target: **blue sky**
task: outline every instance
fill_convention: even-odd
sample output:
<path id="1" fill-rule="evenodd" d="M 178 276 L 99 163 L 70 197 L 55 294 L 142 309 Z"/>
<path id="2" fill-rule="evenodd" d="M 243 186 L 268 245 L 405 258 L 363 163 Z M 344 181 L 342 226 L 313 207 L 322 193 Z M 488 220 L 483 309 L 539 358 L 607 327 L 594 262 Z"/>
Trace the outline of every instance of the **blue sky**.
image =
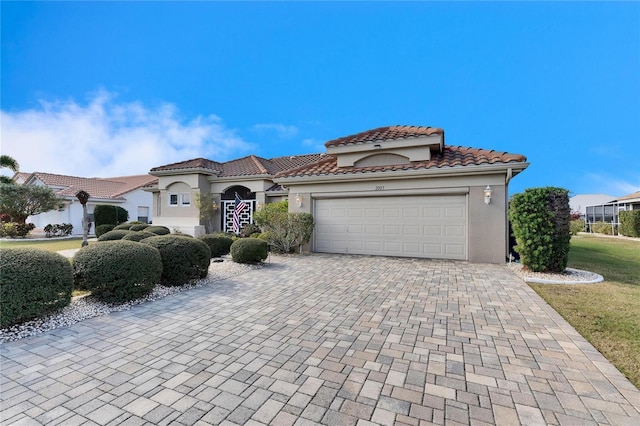
<path id="1" fill-rule="evenodd" d="M 325 141 L 382 126 L 399 124 L 444 127 L 448 144 L 525 154 L 532 165 L 511 182 L 510 193 L 537 186 L 561 186 L 575 194 L 602 193 L 620 197 L 640 188 L 640 2 L 348 2 L 199 2 L 185 3 L 163 2 L 1 2 L 1 151 L 18 159 L 22 170 L 102 177 L 146 173 L 152 167 L 202 156 L 219 162 L 252 154 L 266 157 L 321 152 Z"/>

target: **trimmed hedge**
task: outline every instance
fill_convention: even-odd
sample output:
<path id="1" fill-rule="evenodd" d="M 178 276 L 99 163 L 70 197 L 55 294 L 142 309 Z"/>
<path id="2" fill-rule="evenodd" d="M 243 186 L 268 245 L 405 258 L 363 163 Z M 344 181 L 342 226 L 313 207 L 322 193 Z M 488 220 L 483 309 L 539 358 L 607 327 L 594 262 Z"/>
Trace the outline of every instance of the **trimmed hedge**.
<path id="1" fill-rule="evenodd" d="M 132 231 L 126 230 L 120 229 L 122 230 L 117 230 L 113 230 L 105 233 L 98 237 L 98 241 L 102 242 L 103 241 L 107 241 L 120 240 L 125 236 L 130 234 L 134 232 Z"/>
<path id="2" fill-rule="evenodd" d="M 143 231 L 138 231 L 136 232 L 132 232 L 122 237 L 122 240 L 132 241 L 139 242 L 146 238 L 157 236 L 157 235 L 149 232 Z"/>
<path id="3" fill-rule="evenodd" d="M 619 214 L 620 225 L 619 228 L 619 234 L 629 237 L 640 237 L 640 210 L 634 210 L 632 211 L 620 211 Z"/>
<path id="4" fill-rule="evenodd" d="M 209 247 L 211 251 L 211 258 L 218 257 L 225 255 L 230 253 L 230 248 L 234 241 L 231 238 L 217 234 L 207 234 L 199 237 L 199 239 L 206 243 Z"/>
<path id="5" fill-rule="evenodd" d="M 112 205 L 96 205 L 94 209 L 94 219 L 96 226 L 107 224 L 117 225 L 128 221 L 129 215 L 128 211 L 121 207 Z"/>
<path id="6" fill-rule="evenodd" d="M 610 223 L 599 221 L 601 222 L 596 222 L 591 224 L 591 232 L 596 233 L 598 233 L 606 235 L 613 235 L 614 233 L 614 227 L 615 226 Z"/>
<path id="7" fill-rule="evenodd" d="M 170 229 L 164 226 L 161 226 L 153 225 L 146 228 L 145 227 L 145 231 L 153 233 L 157 235 L 167 235 L 171 233 Z"/>
<path id="8" fill-rule="evenodd" d="M 141 231 L 150 226 L 151 225 L 145 224 L 131 224 L 129 230 L 134 231 Z"/>
<path id="9" fill-rule="evenodd" d="M 163 269 L 162 274 L 162 284 L 169 286 L 179 286 L 187 283 L 193 279 L 207 277 L 211 254 L 209 247 L 202 240 L 176 235 L 163 235 L 144 239 L 140 243 L 149 245 L 158 249 L 162 258 Z"/>
<path id="10" fill-rule="evenodd" d="M 585 231 L 585 221 L 581 219 L 575 219 L 570 221 L 570 232 L 572 236 L 578 234 L 576 233 L 581 232 Z"/>
<path id="11" fill-rule="evenodd" d="M 59 254 L 39 249 L 15 248 L 17 249 L 0 249 L 0 326 L 4 327 L 48 314 L 69 304 L 73 288 L 73 272 L 68 259 Z"/>
<path id="12" fill-rule="evenodd" d="M 107 241 L 103 243 L 87 246 L 79 250 L 74 256 L 72 260 L 74 282 L 77 289 L 91 290 L 91 296 L 108 303 L 119 303 L 137 299 L 150 293 L 160 281 L 162 272 L 162 260 L 158 250 L 150 246 L 131 241 Z"/>
<path id="13" fill-rule="evenodd" d="M 570 212 L 568 192 L 565 188 L 545 187 L 543 188 L 531 188 L 513 196 L 510 202 L 509 218 L 512 224 L 517 244 L 513 249 L 520 254 L 522 264 L 532 271 L 537 272 L 561 272 L 565 270 L 568 260 L 571 234 L 570 229 Z"/>
<path id="14" fill-rule="evenodd" d="M 104 234 L 110 231 L 114 230 L 115 226 L 111 224 L 103 224 L 105 225 L 100 225 L 95 228 L 95 234 L 98 238 Z"/>
<path id="15" fill-rule="evenodd" d="M 230 251 L 233 261 L 237 263 L 258 263 L 266 259 L 268 255 L 268 246 L 267 242 L 257 238 L 244 238 L 234 241 L 230 248 Z"/>
<path id="16" fill-rule="evenodd" d="M 127 222 L 126 223 L 122 223 L 118 225 L 113 228 L 115 230 L 129 230 L 132 225 L 131 223 Z"/>

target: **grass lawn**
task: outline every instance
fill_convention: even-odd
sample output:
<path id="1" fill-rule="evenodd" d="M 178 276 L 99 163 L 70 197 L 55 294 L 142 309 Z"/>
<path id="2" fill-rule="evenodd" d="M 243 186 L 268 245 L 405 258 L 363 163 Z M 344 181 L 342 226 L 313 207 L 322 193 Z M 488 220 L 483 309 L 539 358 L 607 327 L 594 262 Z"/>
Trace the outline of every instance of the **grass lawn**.
<path id="1" fill-rule="evenodd" d="M 77 238 L 66 239 L 38 240 L 40 241 L 19 240 L 11 241 L 13 240 L 0 240 L 0 248 L 38 248 L 49 251 L 57 251 L 71 249 L 81 248 L 82 240 L 82 236 Z"/>
<path id="2" fill-rule="evenodd" d="M 605 282 L 591 285 L 555 285 L 529 284 L 541 296 L 625 375 L 636 387 L 640 388 L 640 241 L 584 235 L 572 236 L 568 267 L 596 272 L 605 278 Z"/>

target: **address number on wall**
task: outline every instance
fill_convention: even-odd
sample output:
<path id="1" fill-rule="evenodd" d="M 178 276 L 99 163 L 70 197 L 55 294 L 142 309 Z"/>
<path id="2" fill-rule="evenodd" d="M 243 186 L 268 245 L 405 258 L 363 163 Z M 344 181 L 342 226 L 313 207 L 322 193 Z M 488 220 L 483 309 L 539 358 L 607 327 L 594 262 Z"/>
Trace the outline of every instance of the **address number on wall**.
<path id="1" fill-rule="evenodd" d="M 379 186 L 375 186 L 375 190 L 378 191 L 380 191 L 384 190 L 384 186 L 382 185 L 377 185 Z"/>

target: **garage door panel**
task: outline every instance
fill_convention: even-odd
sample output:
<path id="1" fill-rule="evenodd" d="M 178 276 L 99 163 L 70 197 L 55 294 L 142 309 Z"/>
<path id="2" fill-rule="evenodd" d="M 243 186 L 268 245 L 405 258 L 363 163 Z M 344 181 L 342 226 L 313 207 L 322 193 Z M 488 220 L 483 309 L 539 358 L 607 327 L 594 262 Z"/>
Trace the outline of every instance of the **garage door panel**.
<path id="1" fill-rule="evenodd" d="M 315 210 L 316 228 L 314 240 L 314 251 L 325 252 L 457 259 L 467 260 L 467 220 L 466 195 L 458 196 L 419 196 L 328 199 L 315 200 Z"/>

